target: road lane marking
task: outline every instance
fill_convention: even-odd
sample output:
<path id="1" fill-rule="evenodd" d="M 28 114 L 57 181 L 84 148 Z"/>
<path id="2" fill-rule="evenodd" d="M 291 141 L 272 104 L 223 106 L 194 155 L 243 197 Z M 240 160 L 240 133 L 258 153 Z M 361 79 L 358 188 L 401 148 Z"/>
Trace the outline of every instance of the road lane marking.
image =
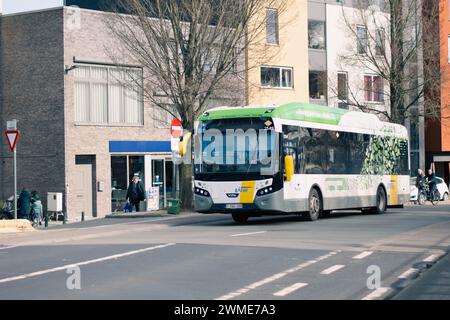
<path id="1" fill-rule="evenodd" d="M 355 259 L 360 260 L 365 258 L 373 254 L 373 251 L 365 251 L 353 257 L 353 259 Z"/>
<path id="2" fill-rule="evenodd" d="M 153 251 L 159 249 L 170 247 L 175 245 L 175 243 L 167 243 L 169 244 L 160 245 L 142 249 L 123 253 L 105 257 L 86 261 L 67 265 L 50 269 L 35 272 L 12 277 L 8 278 L 0 279 L 0 284 L 5 283 L 16 281 L 39 276 L 47 274 L 66 270 L 70 268 L 83 266 L 106 261 L 113 260 L 117 260 L 117 259 L 146 252 Z"/>
<path id="3" fill-rule="evenodd" d="M 335 265 L 331 267 L 322 271 L 321 274 L 324 275 L 328 275 L 333 273 L 345 267 L 345 265 Z"/>
<path id="4" fill-rule="evenodd" d="M 402 274 L 397 278 L 401 279 L 407 279 L 412 275 L 418 272 L 419 270 L 415 268 L 412 268 L 408 270 Z"/>
<path id="5" fill-rule="evenodd" d="M 437 260 L 439 256 L 440 255 L 435 254 L 431 255 L 422 261 L 425 262 L 433 262 Z"/>
<path id="6" fill-rule="evenodd" d="M 298 290 L 307 286 L 309 284 L 305 283 L 296 283 L 296 284 L 281 290 L 275 293 L 274 292 L 274 296 L 283 297 L 292 293 Z"/>
<path id="7" fill-rule="evenodd" d="M 22 246 L 20 245 L 13 245 L 15 246 L 0 247 L 0 250 L 6 250 L 16 248 Z"/>
<path id="8" fill-rule="evenodd" d="M 227 294 L 215 299 L 216 300 L 230 300 L 237 297 L 249 292 L 249 291 L 253 290 L 282 278 L 290 274 L 301 270 L 333 256 L 337 254 L 337 252 L 331 252 L 327 254 L 300 264 L 292 268 L 282 272 L 275 274 L 260 281 L 251 284 L 243 288 L 241 288 L 233 292 Z"/>
<path id="9" fill-rule="evenodd" d="M 267 231 L 258 231 L 260 232 L 254 232 L 248 233 L 236 234 L 230 236 L 232 237 L 238 237 L 245 236 L 254 235 L 267 233 Z"/>
<path id="10" fill-rule="evenodd" d="M 362 300 L 373 300 L 377 299 L 381 297 L 385 294 L 390 291 L 390 288 L 382 287 L 375 290 L 371 293 L 363 298 Z"/>

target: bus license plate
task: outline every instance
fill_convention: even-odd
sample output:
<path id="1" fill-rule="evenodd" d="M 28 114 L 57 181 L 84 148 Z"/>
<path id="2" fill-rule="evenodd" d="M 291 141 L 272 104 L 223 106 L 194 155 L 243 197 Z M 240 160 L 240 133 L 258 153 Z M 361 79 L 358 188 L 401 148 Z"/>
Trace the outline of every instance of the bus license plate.
<path id="1" fill-rule="evenodd" d="M 226 207 L 226 209 L 243 209 L 243 205 L 241 204 L 227 204 Z"/>

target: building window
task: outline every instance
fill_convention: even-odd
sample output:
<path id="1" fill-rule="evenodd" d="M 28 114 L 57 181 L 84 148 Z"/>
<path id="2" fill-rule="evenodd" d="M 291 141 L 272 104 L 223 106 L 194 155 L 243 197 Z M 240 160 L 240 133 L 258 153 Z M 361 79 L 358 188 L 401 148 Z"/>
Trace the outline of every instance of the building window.
<path id="1" fill-rule="evenodd" d="M 366 54 L 367 52 L 368 39 L 367 30 L 364 26 L 357 26 L 357 53 L 360 54 Z"/>
<path id="2" fill-rule="evenodd" d="M 338 100 L 343 101 L 347 101 L 348 99 L 348 74 L 345 72 L 339 72 L 338 75 Z"/>
<path id="3" fill-rule="evenodd" d="M 385 32 L 383 28 L 381 28 L 376 30 L 375 49 L 376 56 L 377 55 L 381 56 L 385 55 Z"/>
<path id="4" fill-rule="evenodd" d="M 448 35 L 448 60 L 450 64 L 450 35 Z"/>
<path id="5" fill-rule="evenodd" d="M 381 78 L 382 77 L 376 76 L 367 75 L 365 76 L 364 77 L 364 81 L 365 101 L 368 102 L 382 102 L 383 100 L 383 82 Z"/>
<path id="6" fill-rule="evenodd" d="M 310 99 L 316 99 L 325 100 L 326 98 L 327 79 L 325 71 L 310 71 L 309 74 L 309 91 Z"/>
<path id="7" fill-rule="evenodd" d="M 280 88 L 293 88 L 292 68 L 277 67 L 261 67 L 261 84 L 263 87 Z"/>
<path id="8" fill-rule="evenodd" d="M 267 9 L 266 12 L 266 33 L 267 43 L 270 44 L 278 44 L 279 42 L 279 30 L 278 15 L 278 11 L 275 9 Z"/>
<path id="9" fill-rule="evenodd" d="M 325 22 L 321 21 L 315 21 L 312 20 L 308 21 L 308 32 L 309 48 L 312 49 L 318 49 L 322 50 L 326 49 L 325 32 Z"/>
<path id="10" fill-rule="evenodd" d="M 115 67 L 99 66 L 77 66 L 74 72 L 75 80 L 75 122 L 85 124 L 112 125 L 143 125 L 143 102 L 141 90 L 140 90 L 143 77 L 141 69 L 127 69 Z"/>

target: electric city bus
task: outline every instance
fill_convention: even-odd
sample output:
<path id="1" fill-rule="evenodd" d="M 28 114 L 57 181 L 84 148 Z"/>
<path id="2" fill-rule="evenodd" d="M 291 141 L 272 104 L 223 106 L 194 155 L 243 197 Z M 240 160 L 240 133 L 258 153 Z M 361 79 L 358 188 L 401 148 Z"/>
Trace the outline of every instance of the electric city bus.
<path id="1" fill-rule="evenodd" d="M 328 215 L 334 210 L 353 209 L 376 214 L 384 213 L 388 207 L 401 207 L 410 200 L 410 171 L 408 134 L 406 128 L 400 125 L 380 121 L 376 115 L 335 108 L 299 103 L 292 103 L 278 106 L 238 107 L 223 107 L 210 110 L 202 115 L 195 127 L 194 140 L 195 159 L 194 172 L 195 210 L 200 213 L 230 213 L 236 222 L 243 223 L 253 216 L 280 214 L 302 214 L 309 222 Z"/>

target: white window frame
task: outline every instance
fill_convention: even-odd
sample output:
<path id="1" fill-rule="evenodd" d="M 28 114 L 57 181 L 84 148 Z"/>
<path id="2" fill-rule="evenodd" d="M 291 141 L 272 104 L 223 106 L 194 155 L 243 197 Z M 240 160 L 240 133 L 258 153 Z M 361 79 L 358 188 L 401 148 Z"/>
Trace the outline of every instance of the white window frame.
<path id="1" fill-rule="evenodd" d="M 356 28 L 356 40 L 357 50 L 356 50 L 358 55 L 366 55 L 368 51 L 369 39 L 368 38 L 368 32 L 367 28 L 363 25 L 357 25 Z M 360 39 L 358 31 L 360 29 L 364 29 L 365 31 L 365 41 L 364 52 L 360 52 L 359 47 L 360 49 L 360 43 L 361 39 Z"/>
<path id="2" fill-rule="evenodd" d="M 348 103 L 349 97 L 349 76 L 347 71 L 338 71 L 337 74 L 337 94 L 338 102 Z M 346 79 L 345 86 L 346 86 L 345 91 L 346 89 L 346 99 L 344 100 L 339 98 L 339 76 L 341 75 L 345 75 Z"/>
<path id="3" fill-rule="evenodd" d="M 92 76 L 86 78 L 75 76 L 74 84 L 78 82 L 89 84 L 89 96 L 91 95 L 93 84 L 97 83 L 106 84 L 107 90 L 107 97 L 106 122 L 102 123 L 87 121 L 77 121 L 75 116 L 75 124 L 82 126 L 98 126 L 121 127 L 142 127 L 145 125 L 144 112 L 144 102 L 142 89 L 139 94 L 140 114 L 140 123 L 125 123 L 125 114 L 123 114 L 123 122 L 118 123 L 114 123 L 111 121 L 110 108 L 110 85 L 117 83 L 111 75 L 111 70 L 124 70 L 125 75 L 127 70 L 139 71 L 140 73 L 141 88 L 143 88 L 143 69 L 136 67 L 124 67 L 111 65 L 93 64 L 77 64 L 76 67 L 90 68 L 90 75 L 93 68 L 102 68 L 107 70 L 107 80 L 93 79 Z M 124 113 L 125 111 L 125 103 L 123 95 L 120 103 L 124 106 Z M 74 85 L 74 100 L 76 94 Z M 74 112 L 77 112 L 75 104 Z"/>
<path id="4" fill-rule="evenodd" d="M 271 45 L 279 45 L 280 41 L 279 26 L 279 13 L 277 9 L 271 8 L 267 8 L 266 11 L 266 44 Z M 274 37 L 275 35 L 275 41 L 273 42 L 269 41 L 269 12 L 275 13 L 275 19 L 276 17 L 275 26 L 275 32 Z"/>
<path id="5" fill-rule="evenodd" d="M 449 34 L 447 39 L 448 43 L 447 47 L 448 49 L 448 55 L 447 53 L 448 57 L 448 61 L 450 64 L 450 34 Z"/>
<path id="6" fill-rule="evenodd" d="M 375 92 L 373 88 L 374 80 L 375 78 L 379 78 L 381 82 L 381 88 L 379 89 L 383 90 L 384 86 L 383 78 L 381 76 L 372 74 L 364 74 L 363 81 L 363 85 L 364 99 L 365 103 L 374 104 L 384 104 L 385 102 L 385 96 L 383 91 L 378 93 L 381 97 L 380 100 L 374 100 L 374 94 Z M 366 100 L 366 94 L 365 79 L 366 77 L 370 77 L 371 85 L 371 96 L 370 100 Z"/>
<path id="7" fill-rule="evenodd" d="M 386 53 L 386 42 L 385 29 L 382 27 L 376 29 L 375 42 L 375 52 L 377 56 L 384 56 Z M 377 50 L 378 48 L 380 44 L 381 53 L 378 53 Z M 381 42 L 379 44 L 378 41 L 378 37 L 380 37 Z"/>
<path id="8" fill-rule="evenodd" d="M 286 67 L 274 66 L 262 65 L 260 69 L 260 77 L 262 74 L 262 69 L 264 68 L 275 69 L 279 69 L 280 77 L 280 81 L 279 86 L 265 86 L 261 81 L 261 88 L 268 89 L 279 89 L 290 90 L 294 89 L 294 76 L 293 67 Z M 282 86 L 283 71 L 285 70 L 289 70 L 290 72 L 290 86 L 286 87 Z"/>

